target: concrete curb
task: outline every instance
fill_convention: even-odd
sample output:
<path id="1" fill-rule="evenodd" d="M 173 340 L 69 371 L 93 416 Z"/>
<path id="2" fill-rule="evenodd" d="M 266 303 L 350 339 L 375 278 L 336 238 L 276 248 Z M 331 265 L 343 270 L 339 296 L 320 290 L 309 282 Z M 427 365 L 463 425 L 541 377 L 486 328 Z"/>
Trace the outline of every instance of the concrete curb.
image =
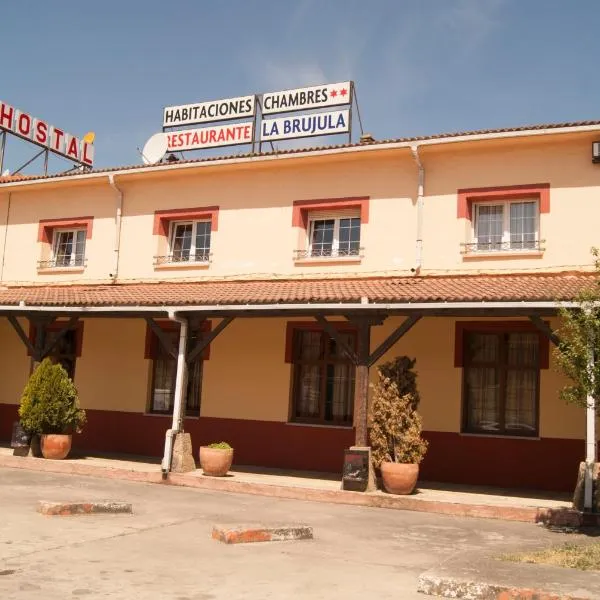
<path id="1" fill-rule="evenodd" d="M 261 526 L 243 526 L 231 528 L 232 527 L 214 526 L 212 532 L 212 538 L 223 543 L 230 544 L 262 542 L 285 541 L 313 539 L 313 527 L 300 525 L 300 526 L 267 527 Z"/>
<path id="2" fill-rule="evenodd" d="M 539 589 L 523 588 L 491 584 L 482 582 L 466 581 L 449 578 L 440 578 L 433 576 L 423 575 L 419 578 L 417 591 L 424 594 L 448 598 L 462 598 L 468 600 L 594 600 L 597 596 L 579 596 L 557 594 Z"/>
<path id="3" fill-rule="evenodd" d="M 463 517 L 471 517 L 506 520 L 535 523 L 542 523 L 546 525 L 576 527 L 581 524 L 581 514 L 574 510 L 566 509 L 537 508 L 533 506 L 504 506 L 477 504 L 454 503 L 446 501 L 424 500 L 414 496 L 394 496 L 381 492 L 365 493 L 337 490 L 328 490 L 305 487 L 287 486 L 239 481 L 234 478 L 214 478 L 172 473 L 164 481 L 160 471 L 138 471 L 126 469 L 87 465 L 73 461 L 53 461 L 30 457 L 0 456 L 0 467 L 23 469 L 53 473 L 71 474 L 140 482 L 190 487 L 216 491 L 247 494 L 289 499 L 423 512 Z"/>
<path id="4" fill-rule="evenodd" d="M 56 502 L 40 501 L 38 504 L 37 512 L 50 516 L 66 516 L 88 514 L 132 514 L 132 506 L 130 503 L 110 501 L 84 502 Z"/>

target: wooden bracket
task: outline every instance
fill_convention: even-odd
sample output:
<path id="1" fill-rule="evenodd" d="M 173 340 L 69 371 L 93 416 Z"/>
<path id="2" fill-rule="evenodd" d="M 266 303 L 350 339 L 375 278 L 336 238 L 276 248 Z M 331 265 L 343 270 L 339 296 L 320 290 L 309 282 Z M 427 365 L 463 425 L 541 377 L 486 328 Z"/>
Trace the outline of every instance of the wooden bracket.
<path id="1" fill-rule="evenodd" d="M 165 333 L 162 328 L 158 325 L 154 319 L 150 317 L 145 317 L 146 322 L 159 341 L 159 342 L 163 348 L 172 358 L 177 359 L 178 352 L 173 345 L 171 340 Z"/>
<path id="2" fill-rule="evenodd" d="M 404 320 L 369 356 L 368 361 L 368 366 L 371 367 L 376 362 L 402 337 L 422 318 L 422 315 L 411 315 Z"/>
<path id="3" fill-rule="evenodd" d="M 70 318 L 68 322 L 57 332 L 55 337 L 48 343 L 44 347 L 40 352 L 39 359 L 42 360 L 51 353 L 61 339 L 65 336 L 68 331 L 72 329 L 79 319 L 79 315 L 77 315 Z"/>
<path id="4" fill-rule="evenodd" d="M 319 314 L 314 316 L 316 320 L 323 328 L 336 342 L 339 346 L 341 351 L 348 356 L 348 357 L 355 366 L 359 364 L 359 358 L 355 351 L 347 345 L 346 341 L 342 337 L 339 332 L 324 316 Z"/>
<path id="5" fill-rule="evenodd" d="M 214 329 L 207 333 L 202 332 L 200 338 L 195 346 L 188 354 L 186 360 L 189 364 L 196 360 L 198 357 L 205 349 L 235 318 L 230 316 L 224 318 Z"/>
<path id="6" fill-rule="evenodd" d="M 560 338 L 551 328 L 540 316 L 536 315 L 529 315 L 530 320 L 540 332 L 544 334 L 555 346 L 559 346 L 561 342 Z"/>

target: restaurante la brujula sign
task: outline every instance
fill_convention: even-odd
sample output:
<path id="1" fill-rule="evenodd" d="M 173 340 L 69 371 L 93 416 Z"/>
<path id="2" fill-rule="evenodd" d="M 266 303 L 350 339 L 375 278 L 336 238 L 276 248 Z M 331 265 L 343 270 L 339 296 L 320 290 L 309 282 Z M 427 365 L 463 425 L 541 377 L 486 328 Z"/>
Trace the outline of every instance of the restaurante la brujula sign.
<path id="1" fill-rule="evenodd" d="M 343 134 L 351 132 L 351 108 L 353 100 L 353 81 L 322 85 L 198 103 L 164 107 L 163 112 L 163 136 L 160 147 L 169 152 L 195 150 L 220 146 L 250 144 L 317 136 Z M 213 123 L 209 126 L 193 129 L 187 127 L 204 123 Z M 319 109 L 348 106 L 344 109 L 324 111 Z M 266 115 L 289 114 L 275 118 L 266 118 Z M 231 124 L 215 124 L 224 121 L 236 121 Z M 303 112 L 309 110 L 319 111 L 309 114 Z M 160 137 L 159 133 L 152 138 Z"/>

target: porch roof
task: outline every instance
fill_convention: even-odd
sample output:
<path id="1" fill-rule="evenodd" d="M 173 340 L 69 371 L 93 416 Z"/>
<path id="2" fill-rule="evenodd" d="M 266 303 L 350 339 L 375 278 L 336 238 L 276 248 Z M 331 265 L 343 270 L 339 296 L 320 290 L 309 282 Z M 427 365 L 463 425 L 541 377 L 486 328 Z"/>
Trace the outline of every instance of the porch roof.
<path id="1" fill-rule="evenodd" d="M 570 272 L 523 274 L 422 276 L 268 280 L 242 280 L 80 285 L 56 285 L 9 287 L 0 288 L 0 312 L 31 312 L 54 309 L 58 312 L 116 310 L 135 312 L 136 308 L 161 312 L 175 309 L 223 312 L 248 309 L 290 309 L 296 306 L 299 311 L 319 308 L 380 309 L 403 313 L 419 308 L 427 311 L 441 305 L 495 306 L 556 308 L 557 303 L 570 301 L 581 291 L 593 287 L 597 281 L 594 272 Z"/>

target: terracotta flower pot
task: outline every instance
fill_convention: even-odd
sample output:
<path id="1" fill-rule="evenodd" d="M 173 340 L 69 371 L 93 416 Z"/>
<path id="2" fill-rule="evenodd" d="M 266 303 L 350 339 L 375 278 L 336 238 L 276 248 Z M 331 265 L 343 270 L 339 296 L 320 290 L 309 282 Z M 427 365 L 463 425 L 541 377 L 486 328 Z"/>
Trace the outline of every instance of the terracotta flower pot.
<path id="1" fill-rule="evenodd" d="M 41 451 L 44 458 L 60 460 L 66 458 L 70 451 L 72 442 L 72 436 L 64 434 L 41 434 Z"/>
<path id="2" fill-rule="evenodd" d="M 384 487 L 387 492 L 392 494 L 403 495 L 411 494 L 415 488 L 419 472 L 419 464 L 407 464 L 387 462 L 381 463 L 381 474 Z"/>
<path id="3" fill-rule="evenodd" d="M 229 470 L 231 466 L 233 458 L 233 448 L 225 449 L 213 448 L 206 446 L 201 446 L 199 453 L 200 464 L 204 475 L 219 477 L 225 476 Z"/>

